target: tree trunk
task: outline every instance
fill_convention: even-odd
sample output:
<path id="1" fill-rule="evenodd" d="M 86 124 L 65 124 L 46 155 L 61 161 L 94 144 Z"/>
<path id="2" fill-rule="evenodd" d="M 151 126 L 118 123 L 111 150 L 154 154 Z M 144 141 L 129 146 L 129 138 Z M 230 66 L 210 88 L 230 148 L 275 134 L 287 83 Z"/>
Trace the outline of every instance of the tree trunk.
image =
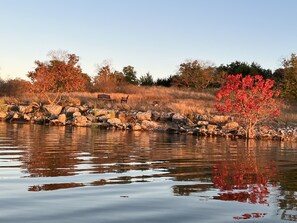
<path id="1" fill-rule="evenodd" d="M 246 134 L 246 138 L 249 139 L 253 139 L 254 137 L 254 130 L 253 126 L 249 126 L 247 129 Z"/>

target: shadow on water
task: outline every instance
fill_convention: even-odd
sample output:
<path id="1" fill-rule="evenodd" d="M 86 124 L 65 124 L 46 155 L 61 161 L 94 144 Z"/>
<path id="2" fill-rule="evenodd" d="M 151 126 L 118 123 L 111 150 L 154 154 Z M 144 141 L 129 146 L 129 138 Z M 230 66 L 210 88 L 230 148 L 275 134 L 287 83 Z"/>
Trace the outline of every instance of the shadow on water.
<path id="1" fill-rule="evenodd" d="M 297 186 L 297 158 L 296 145 L 269 141 L 250 141 L 248 146 L 245 141 L 216 138 L 200 138 L 184 135 L 171 135 L 160 133 L 138 132 L 106 131 L 90 128 L 53 127 L 32 125 L 0 124 L 0 146 L 1 155 L 18 154 L 19 167 L 22 171 L 22 178 L 42 178 L 53 179 L 52 182 L 30 185 L 27 191 L 49 191 L 74 188 L 154 182 L 160 180 L 173 182 L 171 188 L 173 196 L 195 196 L 206 199 L 254 204 L 270 205 L 272 191 L 276 194 L 279 214 L 283 220 L 297 221 L 297 200 L 296 196 Z M 235 220 L 265 217 L 267 213 L 245 213 L 240 216 L 234 216 Z M 10 167 L 1 165 L 0 169 Z"/>

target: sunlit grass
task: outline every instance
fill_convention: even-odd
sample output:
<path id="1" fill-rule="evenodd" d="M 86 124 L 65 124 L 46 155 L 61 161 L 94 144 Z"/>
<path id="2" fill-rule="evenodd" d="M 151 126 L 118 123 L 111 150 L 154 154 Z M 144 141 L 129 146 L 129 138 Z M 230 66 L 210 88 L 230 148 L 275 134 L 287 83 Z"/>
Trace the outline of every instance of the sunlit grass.
<path id="1" fill-rule="evenodd" d="M 288 103 L 287 103 L 282 107 L 280 116 L 279 117 L 280 122 L 286 125 L 288 125 L 297 124 L 297 102 L 292 102 L 292 101 Z"/>
<path id="2" fill-rule="evenodd" d="M 202 114 L 216 114 L 216 110 L 214 108 L 214 104 L 216 103 L 215 96 L 215 89 L 209 89 L 201 91 L 193 91 L 186 89 L 159 87 L 160 86 L 146 87 L 129 85 L 124 87 L 118 92 L 122 93 L 108 93 L 111 97 L 117 102 L 109 107 L 120 109 L 131 110 L 150 110 L 154 111 L 177 112 L 186 115 L 195 113 Z M 99 107 L 106 107 L 104 103 L 100 103 L 97 99 L 97 95 L 101 93 L 105 93 L 107 92 L 96 92 L 92 93 L 86 92 L 73 92 L 75 93 L 63 94 L 62 100 L 69 102 L 74 105 L 81 104 L 87 104 Z M 281 114 L 277 120 L 284 125 L 288 125 L 293 123 L 297 123 L 297 102 L 290 102 L 281 108 Z M 46 100 L 35 95 L 27 95 L 29 94 L 23 96 L 23 98 L 2 98 L 2 101 L 8 104 L 13 103 L 17 104 L 26 101 L 34 101 L 46 103 Z M 128 103 L 121 104 L 121 98 L 126 96 L 129 95 Z"/>

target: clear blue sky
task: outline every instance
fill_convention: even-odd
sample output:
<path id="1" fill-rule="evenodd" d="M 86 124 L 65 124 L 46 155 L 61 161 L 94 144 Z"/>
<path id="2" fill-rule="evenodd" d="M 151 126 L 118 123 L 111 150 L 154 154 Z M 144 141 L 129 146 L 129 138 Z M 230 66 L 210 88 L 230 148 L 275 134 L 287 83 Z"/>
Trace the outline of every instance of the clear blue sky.
<path id="1" fill-rule="evenodd" d="M 227 64 L 236 60 L 250 63 L 255 61 L 265 68 L 275 69 L 281 66 L 281 59 L 297 52 L 297 0 L 103 0 L 0 0 L 0 77 L 5 79 L 18 77 L 25 78 L 27 72 L 33 70 L 35 60 L 48 61 L 47 53 L 52 50 L 66 50 L 79 56 L 83 71 L 94 77 L 96 73 L 96 66 L 102 64 L 104 60 L 108 60 L 116 70 L 122 70 L 123 66 L 131 65 L 135 67 L 138 77 L 150 71 L 154 78 L 167 77 L 177 71 L 179 64 L 188 59 L 195 59 L 211 61 L 216 65 Z"/>

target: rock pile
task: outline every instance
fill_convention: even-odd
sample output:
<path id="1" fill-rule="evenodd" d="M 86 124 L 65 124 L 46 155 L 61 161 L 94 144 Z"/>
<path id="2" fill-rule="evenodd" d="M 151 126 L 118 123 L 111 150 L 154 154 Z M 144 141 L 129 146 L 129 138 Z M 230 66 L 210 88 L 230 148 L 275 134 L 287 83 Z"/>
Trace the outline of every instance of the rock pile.
<path id="1" fill-rule="evenodd" d="M 92 107 L 88 105 L 78 106 L 62 106 L 56 105 L 52 106 L 48 105 L 42 106 L 31 105 L 25 106 L 8 105 L 4 111 L 0 111 L 0 120 L 11 122 L 23 122 L 48 125 L 70 125 L 80 127 L 92 127 L 108 129 L 130 130 L 137 131 L 164 131 L 175 134 L 190 134 L 200 136 L 242 137 L 245 137 L 245 131 L 238 123 L 234 121 L 232 117 L 219 115 L 192 114 L 189 118 L 181 114 L 172 112 L 142 111 L 137 111 L 98 109 Z M 297 141 L 297 128 L 290 127 L 284 128 L 262 126 L 256 130 L 255 134 L 257 138 Z"/>

